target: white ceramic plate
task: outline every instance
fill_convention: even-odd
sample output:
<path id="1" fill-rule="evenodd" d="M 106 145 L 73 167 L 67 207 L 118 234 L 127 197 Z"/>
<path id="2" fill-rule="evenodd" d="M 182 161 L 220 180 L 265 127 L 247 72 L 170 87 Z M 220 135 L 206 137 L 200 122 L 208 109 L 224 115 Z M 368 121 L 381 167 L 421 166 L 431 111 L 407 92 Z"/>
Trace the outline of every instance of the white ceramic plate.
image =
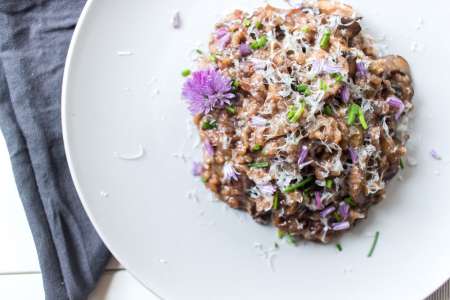
<path id="1" fill-rule="evenodd" d="M 68 58 L 63 91 L 63 121 L 66 149 L 74 181 L 88 214 L 102 237 L 115 256 L 146 286 L 164 299 L 320 299 L 423 299 L 450 276 L 450 233 L 449 164 L 450 146 L 448 137 L 450 101 L 447 91 L 450 81 L 450 50 L 448 2 L 435 0 L 424 1 L 361 0 L 352 3 L 365 17 L 365 24 L 377 38 L 383 36 L 389 52 L 401 54 L 411 62 L 416 86 L 416 117 L 414 123 L 415 132 L 410 144 L 411 154 L 418 162 L 418 166 L 405 172 L 403 182 L 396 181 L 384 202 L 372 210 L 370 218 L 341 240 L 344 250 L 338 254 L 334 244 L 326 246 L 303 242 L 296 248 L 283 243 L 272 259 L 273 270 L 269 266 L 267 257 L 277 238 L 273 228 L 260 226 L 242 214 L 225 208 L 223 204 L 212 200 L 209 193 L 190 175 L 193 139 L 191 135 L 190 117 L 180 96 L 181 70 L 190 66 L 192 49 L 206 46 L 209 33 L 220 16 L 236 8 L 247 8 L 262 5 L 262 1 L 229 0 L 225 1 L 137 0 L 93 0 L 88 2 L 76 31 Z M 173 30 L 169 20 L 177 9 L 182 13 L 183 29 Z M 382 233 L 374 256 L 366 258 L 376 230 Z M 128 161 L 116 157 L 139 154 L 141 144 L 146 153 L 140 160 Z M 444 156 L 442 161 L 433 160 L 428 153 L 434 147 Z"/>

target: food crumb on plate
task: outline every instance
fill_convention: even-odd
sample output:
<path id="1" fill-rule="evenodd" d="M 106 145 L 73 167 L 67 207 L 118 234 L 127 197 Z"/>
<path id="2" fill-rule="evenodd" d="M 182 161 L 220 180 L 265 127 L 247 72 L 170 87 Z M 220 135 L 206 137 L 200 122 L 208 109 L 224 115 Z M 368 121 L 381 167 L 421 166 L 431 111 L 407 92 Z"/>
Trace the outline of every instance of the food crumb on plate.
<path id="1" fill-rule="evenodd" d="M 100 196 L 104 198 L 105 198 L 109 197 L 109 193 L 108 193 L 104 191 L 100 191 Z"/>
<path id="2" fill-rule="evenodd" d="M 131 51 L 117 51 L 117 55 L 120 56 L 132 56 L 134 53 Z"/>
<path id="3" fill-rule="evenodd" d="M 176 11 L 172 17 L 171 20 L 171 24 L 174 29 L 180 29 L 182 24 L 181 17 L 181 15 L 179 11 Z"/>
<path id="4" fill-rule="evenodd" d="M 123 160 L 131 161 L 132 160 L 138 160 L 145 156 L 146 151 L 144 147 L 141 144 L 137 146 L 139 147 L 137 154 L 120 154 L 117 152 L 115 152 L 113 153 L 116 158 Z"/>
<path id="5" fill-rule="evenodd" d="M 162 264 L 167 264 L 168 262 L 168 261 L 164 259 L 160 259 L 159 262 Z"/>

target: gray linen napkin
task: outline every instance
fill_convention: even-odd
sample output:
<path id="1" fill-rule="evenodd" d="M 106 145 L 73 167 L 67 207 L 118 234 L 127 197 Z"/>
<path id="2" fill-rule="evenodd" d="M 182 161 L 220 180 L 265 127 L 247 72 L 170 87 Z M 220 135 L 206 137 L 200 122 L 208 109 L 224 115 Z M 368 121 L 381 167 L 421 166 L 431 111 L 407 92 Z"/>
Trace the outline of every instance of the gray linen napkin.
<path id="1" fill-rule="evenodd" d="M 44 282 L 46 298 L 51 300 L 74 299 L 86 299 L 89 293 L 94 287 L 110 257 L 110 255 L 86 216 L 73 185 L 66 160 L 63 144 L 60 116 L 60 100 L 63 69 L 69 43 L 76 23 L 85 1 L 81 0 L 0 0 L 0 125 L 8 145 L 17 185 L 35 241 Z"/>

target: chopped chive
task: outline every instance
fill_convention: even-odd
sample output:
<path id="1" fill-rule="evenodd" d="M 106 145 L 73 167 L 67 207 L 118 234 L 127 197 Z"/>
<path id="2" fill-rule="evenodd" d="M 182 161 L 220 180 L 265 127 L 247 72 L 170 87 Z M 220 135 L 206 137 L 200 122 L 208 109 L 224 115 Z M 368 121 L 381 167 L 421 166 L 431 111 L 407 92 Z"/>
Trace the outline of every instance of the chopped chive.
<path id="1" fill-rule="evenodd" d="M 296 111 L 295 106 L 291 105 L 290 107 L 289 105 L 289 109 L 287 115 L 288 120 L 291 120 L 295 114 Z"/>
<path id="2" fill-rule="evenodd" d="M 330 42 L 331 32 L 329 29 L 327 29 L 322 36 L 321 40 L 320 41 L 320 46 L 322 49 L 327 50 L 329 46 Z"/>
<path id="3" fill-rule="evenodd" d="M 356 104 L 352 104 L 349 109 L 348 112 L 347 124 L 349 125 L 353 125 L 356 119 L 356 115 L 357 116 L 360 109 L 360 107 Z"/>
<path id="4" fill-rule="evenodd" d="M 236 110 L 237 111 L 235 106 L 231 105 L 229 105 L 225 107 L 226 111 L 232 115 L 236 114 Z"/>
<path id="5" fill-rule="evenodd" d="M 263 29 L 263 24 L 259 21 L 257 21 L 255 25 L 255 27 L 259 30 Z"/>
<path id="6" fill-rule="evenodd" d="M 368 128 L 367 122 L 366 122 L 365 118 L 364 113 L 361 108 L 359 108 L 358 115 L 359 120 L 364 130 L 367 130 Z"/>
<path id="7" fill-rule="evenodd" d="M 273 208 L 274 210 L 278 210 L 279 206 L 279 193 L 280 192 L 276 191 L 273 198 Z"/>
<path id="8" fill-rule="evenodd" d="M 373 254 L 377 244 L 379 237 L 380 234 L 379 231 L 377 231 L 374 237 L 374 239 L 372 245 L 368 254 L 367 257 L 371 258 Z"/>
<path id="9" fill-rule="evenodd" d="M 320 90 L 324 91 L 325 93 L 328 89 L 328 84 L 326 83 L 327 82 L 321 79 L 319 83 L 319 86 Z"/>
<path id="10" fill-rule="evenodd" d="M 249 19 L 245 18 L 243 21 L 243 25 L 246 27 L 250 27 L 251 25 L 251 21 Z"/>
<path id="11" fill-rule="evenodd" d="M 341 221 L 341 217 L 337 211 L 336 210 L 333 214 L 333 217 L 337 220 L 335 221 L 339 222 Z"/>
<path id="12" fill-rule="evenodd" d="M 345 202 L 351 206 L 351 207 L 355 207 L 356 205 L 352 197 L 350 196 L 345 198 L 344 197 L 344 202 Z"/>
<path id="13" fill-rule="evenodd" d="M 209 57 L 209 60 L 214 63 L 218 62 L 217 61 L 217 56 L 215 54 L 211 54 Z"/>
<path id="14" fill-rule="evenodd" d="M 288 244 L 295 246 L 297 245 L 297 240 L 292 235 L 288 234 L 286 235 Z"/>
<path id="15" fill-rule="evenodd" d="M 256 163 L 251 163 L 249 166 L 252 168 L 261 169 L 266 168 L 270 166 L 270 163 L 268 162 L 254 162 Z"/>
<path id="16" fill-rule="evenodd" d="M 237 93 L 240 85 L 240 83 L 238 79 L 233 79 L 232 82 L 232 91 L 233 93 Z"/>
<path id="17" fill-rule="evenodd" d="M 199 49 L 195 49 L 196 53 L 201 54 L 199 55 L 203 54 L 203 51 Z"/>
<path id="18" fill-rule="evenodd" d="M 405 166 L 403 158 L 400 158 L 400 162 L 399 165 L 400 163 L 400 167 L 402 170 L 406 167 Z"/>
<path id="19" fill-rule="evenodd" d="M 275 249 L 279 249 L 279 244 L 276 242 L 274 242 L 274 247 Z"/>
<path id="20" fill-rule="evenodd" d="M 202 124 L 202 128 L 203 130 L 207 130 L 216 129 L 217 127 L 217 122 L 214 120 L 205 120 Z"/>
<path id="21" fill-rule="evenodd" d="M 340 73 L 335 73 L 331 74 L 331 77 L 337 82 L 342 82 L 344 78 L 342 74 Z"/>
<path id="22" fill-rule="evenodd" d="M 307 33 L 308 33 L 310 29 L 309 28 L 308 26 L 303 26 L 301 29 L 302 32 Z"/>
<path id="23" fill-rule="evenodd" d="M 332 189 L 333 185 L 333 180 L 331 179 L 326 179 L 326 188 L 328 189 Z"/>
<path id="24" fill-rule="evenodd" d="M 290 193 L 303 188 L 314 181 L 314 178 L 311 176 L 302 181 L 301 182 L 290 185 L 284 190 L 284 193 Z"/>
<path id="25" fill-rule="evenodd" d="M 304 84 L 298 84 L 296 87 L 296 91 L 300 93 L 301 94 L 302 94 L 307 97 L 308 95 L 309 97 L 312 93 L 308 85 Z"/>
<path id="26" fill-rule="evenodd" d="M 299 108 L 296 109 L 292 115 L 292 111 L 289 111 L 288 116 L 288 118 L 289 122 L 294 123 L 298 122 L 301 117 L 303 114 L 305 106 L 305 103 L 302 101 L 300 104 Z"/>
<path id="27" fill-rule="evenodd" d="M 204 183 L 206 183 L 208 181 L 207 178 L 203 177 L 201 177 L 201 181 Z"/>
<path id="28" fill-rule="evenodd" d="M 327 106 L 326 104 L 323 111 L 324 113 L 325 114 L 329 116 L 332 116 L 333 115 L 333 111 L 330 105 L 328 103 Z"/>
<path id="29" fill-rule="evenodd" d="M 260 49 L 265 47 L 268 41 L 268 40 L 266 36 L 262 36 L 257 39 L 258 40 L 253 41 L 250 45 L 250 47 L 254 50 Z"/>
<path id="30" fill-rule="evenodd" d="M 341 244 L 338 243 L 337 245 L 336 243 L 336 247 L 339 252 L 342 252 L 343 249 Z"/>
<path id="31" fill-rule="evenodd" d="M 191 75 L 191 70 L 189 69 L 184 69 L 181 74 L 182 74 L 183 77 L 189 77 L 187 76 Z"/>
<path id="32" fill-rule="evenodd" d="M 277 235 L 279 239 L 283 239 L 286 235 L 286 233 L 280 229 L 278 229 L 277 234 Z"/>
<path id="33" fill-rule="evenodd" d="M 251 148 L 251 152 L 257 152 L 261 150 L 262 149 L 262 145 L 258 144 L 256 144 Z"/>

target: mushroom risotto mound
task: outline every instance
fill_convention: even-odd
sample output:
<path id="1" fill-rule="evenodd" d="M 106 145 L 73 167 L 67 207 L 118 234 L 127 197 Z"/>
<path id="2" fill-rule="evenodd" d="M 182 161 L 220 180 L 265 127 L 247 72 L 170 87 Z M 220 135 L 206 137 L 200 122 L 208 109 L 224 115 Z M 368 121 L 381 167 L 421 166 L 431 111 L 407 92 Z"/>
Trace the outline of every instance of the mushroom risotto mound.
<path id="1" fill-rule="evenodd" d="M 294 9 L 285 10 L 267 6 L 249 14 L 238 10 L 217 24 L 210 40 L 208 54 L 198 51 L 198 70 L 187 76 L 182 92 L 199 132 L 203 147 L 203 162 L 194 164 L 194 175 L 200 176 L 207 187 L 232 208 L 244 210 L 258 222 L 276 226 L 281 234 L 292 238 L 328 242 L 335 236 L 350 229 L 360 220 L 366 218 L 370 207 L 384 199 L 386 185 L 403 166 L 402 158 L 406 153 L 405 144 L 408 138 L 406 129 L 408 112 L 412 109 L 413 89 L 409 65 L 402 57 L 393 55 L 379 57 L 370 39 L 361 32 L 360 19 L 350 6 L 326 1 L 319 1 Z"/>

